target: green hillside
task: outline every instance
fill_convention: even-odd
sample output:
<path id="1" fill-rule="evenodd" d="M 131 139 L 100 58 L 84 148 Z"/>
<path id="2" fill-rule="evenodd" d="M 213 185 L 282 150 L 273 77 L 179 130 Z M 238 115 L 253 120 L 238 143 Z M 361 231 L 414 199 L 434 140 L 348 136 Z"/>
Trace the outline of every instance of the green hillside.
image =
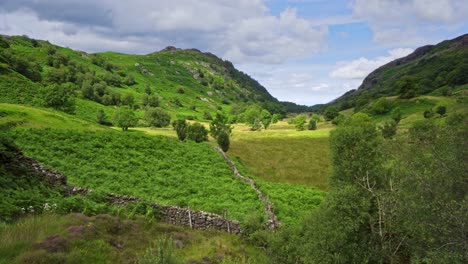
<path id="1" fill-rule="evenodd" d="M 81 118 L 94 121 L 98 108 L 110 113 L 117 106 L 127 105 L 137 111 L 137 116 L 141 118 L 145 107 L 160 107 L 166 110 L 174 117 L 185 117 L 190 119 L 205 120 L 218 111 L 229 113 L 233 105 L 258 105 L 274 113 L 284 113 L 284 108 L 264 87 L 244 73 L 237 70 L 229 61 L 225 61 L 209 53 L 203 53 L 194 49 L 185 50 L 169 47 L 161 51 L 145 55 L 133 55 L 110 52 L 91 54 L 56 46 L 45 41 L 31 39 L 24 36 L 0 36 L 0 102 L 51 107 L 72 113 Z M 70 101 L 62 102 L 65 97 L 70 97 Z"/>
<path id="2" fill-rule="evenodd" d="M 425 95 L 434 92 L 440 95 L 447 95 L 461 90 L 468 82 L 468 35 L 463 35 L 451 40 L 444 41 L 436 45 L 429 45 L 418 48 L 411 54 L 407 56 L 393 61 L 377 69 L 368 75 L 357 90 L 352 90 L 327 105 L 337 106 L 341 110 L 352 108 L 361 109 L 377 98 L 389 96 L 397 96 L 403 99 L 413 98 L 420 95 Z"/>

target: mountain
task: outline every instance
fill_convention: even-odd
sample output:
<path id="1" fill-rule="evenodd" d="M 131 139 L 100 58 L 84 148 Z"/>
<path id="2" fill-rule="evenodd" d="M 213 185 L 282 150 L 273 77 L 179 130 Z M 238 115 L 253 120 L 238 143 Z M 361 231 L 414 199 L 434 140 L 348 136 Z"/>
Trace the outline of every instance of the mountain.
<path id="1" fill-rule="evenodd" d="M 374 99 L 386 96 L 398 96 L 401 98 L 409 98 L 430 93 L 436 90 L 452 91 L 468 83 L 468 33 L 451 40 L 444 41 L 436 45 L 429 45 L 418 48 L 412 53 L 405 57 L 397 59 L 384 65 L 370 73 L 364 80 L 357 90 L 353 90 L 349 91 L 340 97 L 328 104 L 335 106 L 342 110 L 353 108 L 359 108 L 364 106 Z"/>
<path id="2" fill-rule="evenodd" d="M 173 47 L 168 47 L 160 51 L 144 55 L 136 55 L 107 52 L 91 54 L 57 46 L 45 41 L 32 39 L 25 36 L 0 36 L 0 103 L 9 103 L 39 106 L 47 105 L 60 109 L 55 105 L 64 104 L 62 111 L 74 113 L 78 117 L 88 120 L 95 120 L 97 111 L 102 108 L 106 114 L 111 114 L 116 106 L 127 105 L 137 110 L 137 116 L 142 117 L 144 111 L 138 111 L 147 106 L 158 106 L 168 111 L 174 117 L 182 117 L 199 120 L 205 120 L 219 110 L 226 113 L 235 112 L 250 105 L 259 105 L 273 113 L 285 113 L 284 106 L 266 90 L 263 86 L 246 74 L 236 69 L 231 62 L 221 59 L 210 53 L 204 53 L 195 49 L 180 49 Z M 71 95 L 75 107 L 67 107 L 66 96 Z"/>

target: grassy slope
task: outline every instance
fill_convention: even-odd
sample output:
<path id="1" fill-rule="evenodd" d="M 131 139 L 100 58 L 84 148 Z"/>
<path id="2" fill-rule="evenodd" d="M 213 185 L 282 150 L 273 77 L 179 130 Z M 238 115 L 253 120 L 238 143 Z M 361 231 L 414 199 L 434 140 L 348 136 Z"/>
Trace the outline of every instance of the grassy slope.
<path id="1" fill-rule="evenodd" d="M 229 263 L 267 263 L 265 255 L 258 249 L 245 243 L 245 241 L 239 237 L 221 232 L 211 231 L 197 231 L 155 222 L 149 223 L 143 218 L 125 219 L 104 215 L 89 217 L 78 214 L 63 215 L 46 214 L 44 215 L 25 218 L 14 224 L 0 226 L 0 263 L 113 263 L 134 263 L 143 256 L 148 248 L 157 249 L 158 241 L 164 238 L 169 238 L 173 241 L 177 241 L 181 248 L 173 248 L 174 255 L 180 260 L 185 262 L 190 261 L 197 263 L 207 261 L 216 261 L 223 260 Z M 48 237 L 58 234 L 63 240 L 57 243 L 48 243 L 48 247 L 43 246 Z M 70 229 L 82 230 L 74 233 Z M 165 254 L 170 250 L 166 248 Z"/>
<path id="2" fill-rule="evenodd" d="M 110 52 L 99 53 L 98 56 L 118 67 L 113 72 L 120 72 L 135 79 L 136 84 L 129 86 L 124 84 L 120 87 L 108 85 L 110 91 L 117 92 L 122 95 L 129 94 L 133 95 L 136 105 L 141 105 L 145 88 L 148 84 L 160 100 L 160 106 L 170 112 L 173 118 L 191 116 L 199 120 L 204 120 L 203 113 L 207 111 L 213 113 L 220 110 L 228 113 L 232 105 L 246 102 L 250 104 L 265 100 L 280 105 L 266 90 L 253 80 L 233 68 L 227 63 L 215 56 L 191 50 L 179 50 L 175 51 L 163 51 L 145 55 L 135 55 Z M 18 103 L 32 105 L 40 104 L 40 100 L 37 96 L 39 91 L 47 82 L 48 72 L 54 68 L 47 65 L 47 49 L 53 45 L 40 41 L 36 48 L 31 44 L 31 40 L 20 37 L 11 37 L 9 40 L 10 46 L 9 50 L 42 66 L 42 82 L 33 82 L 8 67 L 0 67 L 0 103 Z M 82 66 L 92 72 L 99 78 L 110 72 L 105 69 L 92 63 L 91 55 L 65 48 L 55 46 L 58 53 L 68 56 L 69 60 Z M 96 113 L 99 108 L 103 108 L 110 117 L 115 106 L 107 106 L 87 100 L 77 100 L 77 116 L 90 121 L 95 120 Z M 82 98 L 81 91 L 76 91 L 77 98 Z M 138 110 L 136 115 L 143 117 L 142 110 Z M 199 73 L 203 73 L 204 77 L 193 77 Z M 182 105 L 176 104 L 177 99 Z"/>

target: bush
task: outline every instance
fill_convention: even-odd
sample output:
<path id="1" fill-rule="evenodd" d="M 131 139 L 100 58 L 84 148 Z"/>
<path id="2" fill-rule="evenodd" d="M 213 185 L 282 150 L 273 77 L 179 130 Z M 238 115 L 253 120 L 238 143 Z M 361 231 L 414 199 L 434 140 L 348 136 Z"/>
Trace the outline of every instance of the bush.
<path id="1" fill-rule="evenodd" d="M 135 127 L 138 121 L 134 113 L 130 108 L 126 107 L 120 107 L 115 111 L 112 119 L 113 121 L 114 126 L 118 126 L 118 127 L 122 128 L 123 131 L 127 131 L 129 127 Z"/>
<path id="2" fill-rule="evenodd" d="M 339 115 L 338 107 L 332 106 L 326 109 L 323 114 L 326 120 L 328 121 L 332 120 Z"/>
<path id="3" fill-rule="evenodd" d="M 205 127 L 201 124 L 198 122 L 188 126 L 187 134 L 187 138 L 190 140 L 192 140 L 198 143 L 209 140 L 208 139 L 208 132 Z"/>
<path id="4" fill-rule="evenodd" d="M 382 97 L 383 98 L 380 98 L 374 103 L 372 107 L 372 111 L 376 114 L 380 115 L 388 113 L 391 109 L 392 107 L 392 103 L 388 100 L 386 98 Z"/>
<path id="5" fill-rule="evenodd" d="M 384 138 L 388 139 L 391 138 L 396 135 L 398 123 L 392 120 L 392 121 L 385 122 L 381 127 L 380 125 L 380 129 Z"/>
<path id="6" fill-rule="evenodd" d="M 425 110 L 423 114 L 424 118 L 429 118 L 433 117 L 434 113 L 433 114 L 432 110 Z"/>
<path id="7" fill-rule="evenodd" d="M 184 141 L 186 139 L 188 130 L 188 124 L 185 119 L 178 119 L 172 123 L 173 127 L 177 134 L 178 138 L 180 141 Z"/>
<path id="8" fill-rule="evenodd" d="M 211 112 L 205 111 L 204 110 L 203 117 L 204 119 L 208 120 L 212 120 L 213 119 L 211 114 L 209 113 Z"/>
<path id="9" fill-rule="evenodd" d="M 99 124 L 106 124 L 106 120 L 105 122 L 106 117 L 105 113 L 103 109 L 98 109 L 96 119 Z"/>
<path id="10" fill-rule="evenodd" d="M 160 108 L 148 108 L 145 112 L 145 119 L 150 126 L 159 127 L 164 127 L 169 125 L 170 123 L 171 118 L 169 114 L 167 112 Z"/>
<path id="11" fill-rule="evenodd" d="M 305 130 L 305 128 L 304 126 L 306 122 L 306 116 L 304 115 L 300 115 L 295 118 L 294 119 L 294 124 L 297 130 L 300 131 Z"/>
<path id="12" fill-rule="evenodd" d="M 229 148 L 230 144 L 229 134 L 224 131 L 223 131 L 221 132 L 220 132 L 217 138 L 217 142 L 219 147 L 225 152 L 227 152 Z"/>
<path id="13" fill-rule="evenodd" d="M 309 121 L 308 128 L 308 130 L 316 130 L 317 128 L 317 122 L 316 120 L 311 118 Z"/>
<path id="14" fill-rule="evenodd" d="M 158 107 L 160 104 L 160 102 L 158 96 L 154 95 L 152 95 L 144 94 L 143 97 L 142 102 L 144 106 L 154 107 Z"/>
<path id="15" fill-rule="evenodd" d="M 69 113 L 74 113 L 75 107 L 74 93 L 72 87 L 63 85 L 54 84 L 47 87 L 43 89 L 43 94 L 44 106 L 49 107 Z"/>
<path id="16" fill-rule="evenodd" d="M 436 107 L 435 112 L 441 116 L 443 116 L 446 112 L 446 106 L 442 105 L 440 105 Z"/>

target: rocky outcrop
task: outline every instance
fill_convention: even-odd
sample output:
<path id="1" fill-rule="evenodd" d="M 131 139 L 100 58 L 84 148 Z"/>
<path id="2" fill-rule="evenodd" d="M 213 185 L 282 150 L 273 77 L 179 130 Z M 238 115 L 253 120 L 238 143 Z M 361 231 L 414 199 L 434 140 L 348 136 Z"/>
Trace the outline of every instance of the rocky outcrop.
<path id="1" fill-rule="evenodd" d="M 264 211 L 268 218 L 267 222 L 266 224 L 268 228 L 272 229 L 276 229 L 281 225 L 274 211 L 274 207 L 268 197 L 262 193 L 256 184 L 254 180 L 241 175 L 237 167 L 234 163 L 226 154 L 223 150 L 218 147 L 213 147 L 225 160 L 231 168 L 234 174 L 238 178 L 251 186 L 255 190 L 257 194 L 259 199 L 263 202 L 264 206 Z"/>

